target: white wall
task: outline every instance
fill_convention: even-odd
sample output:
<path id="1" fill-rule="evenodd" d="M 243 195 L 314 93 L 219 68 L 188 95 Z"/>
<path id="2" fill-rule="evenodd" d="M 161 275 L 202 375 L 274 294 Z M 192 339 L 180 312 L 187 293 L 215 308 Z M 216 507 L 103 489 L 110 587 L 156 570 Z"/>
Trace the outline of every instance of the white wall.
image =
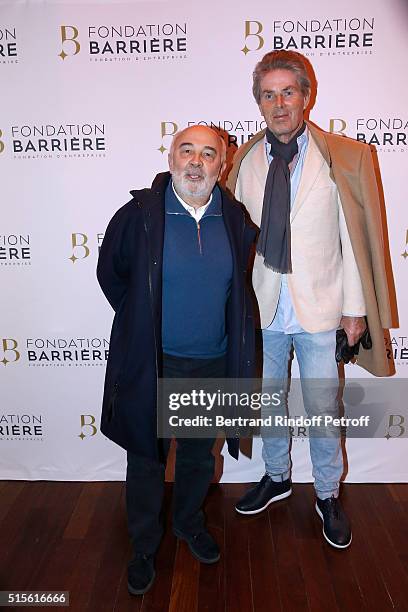
<path id="1" fill-rule="evenodd" d="M 398 377 L 404 378 L 408 361 L 405 273 L 408 264 L 401 255 L 406 249 L 407 91 L 406 73 L 408 10 L 403 0 L 350 0 L 329 4 L 321 0 L 294 0 L 290 5 L 232 0 L 216 3 L 117 1 L 0 1 L 0 191 L 1 213 L 0 236 L 0 412 L 1 478 L 89 480 L 124 478 L 124 452 L 105 439 L 95 427 L 99 420 L 105 360 L 112 316 L 95 280 L 97 252 L 105 228 L 114 211 L 129 199 L 129 189 L 148 186 L 156 173 L 167 169 L 167 151 L 175 128 L 202 121 L 218 123 L 241 143 L 260 128 L 261 117 L 251 95 L 251 73 L 256 62 L 276 44 L 289 44 L 308 55 L 318 78 L 318 95 L 310 118 L 324 129 L 343 130 L 350 138 L 365 132 L 376 144 L 387 206 L 390 248 L 399 303 L 400 329 L 392 331 Z M 406 440 L 383 439 L 348 441 L 349 481 L 407 481 Z M 254 460 L 225 458 L 224 481 L 250 481 L 262 473 L 259 439 L 254 445 Z M 293 451 L 295 480 L 311 480 L 307 442 L 296 438 Z M 40 138 L 45 147 L 65 146 L 64 137 L 73 151 L 38 151 Z M 133 39 L 134 53 L 116 53 L 117 40 L 128 50 Z M 53 362 L 50 349 L 40 349 L 48 341 L 57 341 Z M 112 27 L 123 31 L 123 36 L 106 36 Z M 90 41 L 93 50 L 109 45 L 105 54 L 90 53 Z M 143 44 L 153 45 L 153 51 L 144 52 Z"/>

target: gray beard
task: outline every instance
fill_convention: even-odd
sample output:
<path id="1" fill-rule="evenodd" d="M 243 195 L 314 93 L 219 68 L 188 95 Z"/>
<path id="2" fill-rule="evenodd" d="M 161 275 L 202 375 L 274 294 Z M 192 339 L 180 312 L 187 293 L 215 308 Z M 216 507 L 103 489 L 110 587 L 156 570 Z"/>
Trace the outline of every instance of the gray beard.
<path id="1" fill-rule="evenodd" d="M 175 189 L 177 193 L 180 197 L 201 198 L 205 197 L 209 198 L 214 186 L 216 181 L 211 185 L 209 182 L 207 177 L 204 177 L 202 182 L 201 187 L 196 186 L 192 184 L 185 178 L 183 173 L 173 173 L 172 178 Z"/>

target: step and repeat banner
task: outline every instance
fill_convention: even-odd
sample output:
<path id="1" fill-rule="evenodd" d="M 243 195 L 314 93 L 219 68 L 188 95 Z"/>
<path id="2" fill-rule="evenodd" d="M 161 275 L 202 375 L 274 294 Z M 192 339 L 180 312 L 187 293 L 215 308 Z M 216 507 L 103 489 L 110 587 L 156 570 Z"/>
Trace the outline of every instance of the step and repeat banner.
<path id="1" fill-rule="evenodd" d="M 156 173 L 167 169 L 167 156 L 174 131 L 192 124 L 214 125 L 228 134 L 229 154 L 265 126 L 251 93 L 253 66 L 271 49 L 297 49 L 310 59 L 318 81 L 317 96 L 309 118 L 324 129 L 373 144 L 381 173 L 387 213 L 389 247 L 394 273 L 401 328 L 392 330 L 388 349 L 394 356 L 398 378 L 404 378 L 408 372 L 408 289 L 406 285 L 408 246 L 407 178 L 408 130 L 406 60 L 408 56 L 408 6 L 405 0 L 347 0 L 329 5 L 322 0 L 294 0 L 289 4 L 235 0 L 202 3 L 174 1 L 116 1 L 0 0 L 0 276 L 0 479 L 123 480 L 126 453 L 104 438 L 98 430 L 105 368 L 113 313 L 99 289 L 95 274 L 98 253 L 107 223 L 117 209 L 130 199 L 129 190 L 149 186 Z M 401 410 L 383 420 L 383 433 L 375 439 L 347 441 L 348 482 L 408 481 L 407 445 L 403 408 L 405 399 L 401 396 Z M 254 441 L 251 460 L 244 453 L 236 463 L 224 451 L 223 481 L 255 481 L 263 471 L 259 440 Z M 294 480 L 311 481 L 307 435 L 293 439 Z M 347 376 L 363 376 L 358 366 L 347 366 Z"/>

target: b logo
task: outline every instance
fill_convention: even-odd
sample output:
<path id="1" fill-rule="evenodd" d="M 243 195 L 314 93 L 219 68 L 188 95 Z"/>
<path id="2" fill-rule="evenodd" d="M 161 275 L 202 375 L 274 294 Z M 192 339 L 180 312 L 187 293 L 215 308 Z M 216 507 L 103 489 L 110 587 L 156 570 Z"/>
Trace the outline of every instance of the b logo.
<path id="1" fill-rule="evenodd" d="M 338 119 L 334 118 L 330 120 L 329 127 L 329 131 L 332 133 L 338 134 L 344 136 L 346 136 L 345 130 L 347 126 L 346 122 L 342 119 Z M 335 129 L 336 125 L 334 124 L 339 121 L 340 127 L 341 128 Z"/>
<path id="2" fill-rule="evenodd" d="M 6 339 L 2 339 L 2 347 L 4 355 L 3 359 L 1 361 L 6 367 L 7 363 L 16 362 L 20 359 L 20 354 L 18 350 L 17 351 L 18 344 L 15 339 L 8 338 Z M 12 355 L 15 358 L 11 358 Z"/>
<path id="3" fill-rule="evenodd" d="M 81 432 L 78 436 L 82 440 L 86 437 L 91 437 L 96 435 L 98 430 L 94 424 L 95 422 L 95 416 L 88 414 L 80 415 L 81 428 Z M 84 429 L 90 433 L 84 433 Z"/>
<path id="4" fill-rule="evenodd" d="M 78 29 L 74 26 L 60 26 L 61 33 L 61 37 L 62 49 L 59 55 L 63 61 L 68 55 L 77 55 L 80 51 L 80 44 L 77 40 L 79 33 Z M 64 51 L 64 45 L 67 47 L 64 43 L 69 43 L 69 48 L 72 48 L 72 43 L 74 47 L 74 52 L 69 54 Z"/>
<path id="5" fill-rule="evenodd" d="M 172 122 L 161 122 L 161 133 L 162 143 L 160 147 L 158 149 L 163 155 L 166 150 L 167 150 L 163 143 L 163 139 L 167 136 L 172 136 L 176 133 L 178 129 L 178 125 L 176 123 Z"/>
<path id="6" fill-rule="evenodd" d="M 82 233 L 73 233 L 71 236 L 71 241 L 74 251 L 72 255 L 69 259 L 74 263 L 79 259 L 84 259 L 88 257 L 90 253 L 90 249 L 86 245 L 88 241 L 88 237 Z M 75 249 L 83 249 L 83 256 L 78 258 L 75 254 Z"/>
<path id="7" fill-rule="evenodd" d="M 387 434 L 384 437 L 388 439 L 393 438 L 398 438 L 403 436 L 405 432 L 405 428 L 403 425 L 405 420 L 402 415 L 390 415 L 389 417 Z"/>
<path id="8" fill-rule="evenodd" d="M 4 150 L 5 146 L 2 140 L 0 140 L 0 152 L 1 154 Z M 3 135 L 2 130 L 0 130 L 0 139 Z"/>
<path id="9" fill-rule="evenodd" d="M 257 51 L 261 49 L 264 45 L 264 38 L 260 34 L 263 30 L 263 26 L 261 22 L 257 21 L 245 21 L 245 46 L 241 50 L 245 55 L 251 51 Z M 247 46 L 247 42 L 250 37 L 255 37 L 257 41 L 258 46 L 255 48 L 250 48 Z"/>

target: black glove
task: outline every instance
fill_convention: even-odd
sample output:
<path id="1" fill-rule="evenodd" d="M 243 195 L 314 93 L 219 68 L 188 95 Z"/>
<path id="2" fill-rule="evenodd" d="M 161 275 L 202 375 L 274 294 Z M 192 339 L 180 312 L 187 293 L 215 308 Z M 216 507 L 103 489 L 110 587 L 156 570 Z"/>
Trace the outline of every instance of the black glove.
<path id="1" fill-rule="evenodd" d="M 359 352 L 360 342 L 364 349 L 372 349 L 372 339 L 367 326 L 365 331 L 359 340 L 355 345 L 351 346 L 348 344 L 347 335 L 344 329 L 337 330 L 336 335 L 336 350 L 335 355 L 337 363 L 342 361 L 346 364 L 354 358 Z"/>

